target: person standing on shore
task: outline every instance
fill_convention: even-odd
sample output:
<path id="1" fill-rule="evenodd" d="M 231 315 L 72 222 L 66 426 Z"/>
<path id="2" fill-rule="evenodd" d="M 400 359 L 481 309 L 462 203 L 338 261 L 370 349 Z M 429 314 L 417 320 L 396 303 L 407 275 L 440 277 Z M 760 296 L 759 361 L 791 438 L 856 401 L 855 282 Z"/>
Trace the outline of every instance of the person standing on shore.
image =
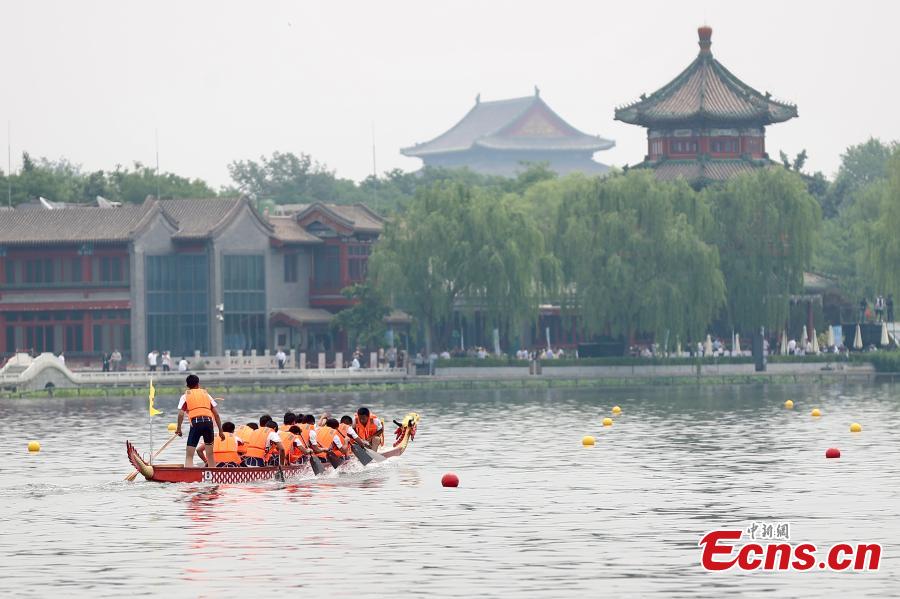
<path id="1" fill-rule="evenodd" d="M 214 436 L 213 421 L 215 424 L 219 439 L 224 441 L 225 437 L 222 430 L 222 426 L 216 403 L 206 390 L 200 388 L 200 381 L 197 375 L 191 374 L 186 377 L 187 392 L 181 396 L 178 405 L 179 411 L 175 434 L 182 437 L 182 424 L 186 413 L 190 423 L 185 456 L 185 468 L 194 467 L 193 460 L 198 443 L 202 437 L 206 446 L 212 446 Z"/>
<path id="2" fill-rule="evenodd" d="M 159 353 L 157 350 L 153 350 L 147 355 L 149 370 L 151 372 L 155 372 L 157 368 Z"/>
<path id="3" fill-rule="evenodd" d="M 287 357 L 283 349 L 279 349 L 275 357 L 277 362 L 277 366 L 280 371 L 284 369 Z"/>
<path id="4" fill-rule="evenodd" d="M 113 372 L 117 372 L 121 370 L 122 355 L 118 349 L 114 349 L 109 358 L 110 362 L 110 370 Z"/>

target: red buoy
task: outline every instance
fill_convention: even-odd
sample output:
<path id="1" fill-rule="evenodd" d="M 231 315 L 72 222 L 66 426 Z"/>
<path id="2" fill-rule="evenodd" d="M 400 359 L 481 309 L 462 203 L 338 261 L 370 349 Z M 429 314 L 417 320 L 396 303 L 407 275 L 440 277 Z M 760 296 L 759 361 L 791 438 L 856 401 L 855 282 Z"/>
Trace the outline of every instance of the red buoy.
<path id="1" fill-rule="evenodd" d="M 441 480 L 442 487 L 458 487 L 459 483 L 459 477 L 454 473 L 450 472 L 445 474 L 444 474 Z"/>
<path id="2" fill-rule="evenodd" d="M 837 448 L 828 448 L 825 453 L 825 457 L 828 458 L 839 458 L 841 457 L 841 453 L 839 449 Z"/>

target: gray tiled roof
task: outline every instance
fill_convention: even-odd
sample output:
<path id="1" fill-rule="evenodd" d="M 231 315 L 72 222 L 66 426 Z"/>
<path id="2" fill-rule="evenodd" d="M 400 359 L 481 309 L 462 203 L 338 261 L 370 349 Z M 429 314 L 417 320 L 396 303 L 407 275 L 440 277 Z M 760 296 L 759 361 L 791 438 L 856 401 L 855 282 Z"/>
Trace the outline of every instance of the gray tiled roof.
<path id="1" fill-rule="evenodd" d="M 293 217 L 289 216 L 269 216 L 269 222 L 274 227 L 273 237 L 278 240 L 285 243 L 299 243 L 303 244 L 310 243 L 322 243 L 320 238 L 307 232 L 304 228 L 299 225 Z"/>
<path id="2" fill-rule="evenodd" d="M 89 208 L 81 208 L 50 210 L 14 210 L 0 211 L 0 244 L 5 245 L 77 243 L 112 243 L 128 241 L 147 213 L 148 208 L 143 205 L 131 205 L 113 209 Z"/>
<path id="3" fill-rule="evenodd" d="M 769 161 L 754 161 L 743 159 L 713 159 L 711 160 L 666 160 L 656 163 L 643 163 L 637 166 L 641 168 L 652 168 L 656 177 L 662 180 L 672 180 L 683 178 L 689 181 L 721 181 L 774 164 Z"/>
<path id="4" fill-rule="evenodd" d="M 69 207 L 50 210 L 46 209 L 29 209 L 0 211 L 0 245 L 91 243 L 121 243 L 129 241 L 145 220 L 161 212 L 177 227 L 174 239 L 202 239 L 215 234 L 219 228 L 228 223 L 247 201 L 240 198 L 209 198 L 201 199 L 149 200 L 140 205 L 126 205 L 114 208 L 84 207 Z"/>
<path id="5" fill-rule="evenodd" d="M 295 216 L 303 213 L 314 206 L 318 206 L 326 211 L 330 212 L 356 231 L 361 232 L 380 233 L 383 229 L 384 219 L 380 216 L 361 204 L 338 204 L 318 202 L 314 204 L 285 204 L 279 206 L 281 213 Z"/>
<path id="6" fill-rule="evenodd" d="M 429 141 L 400 150 L 403 155 L 417 157 L 469 150 L 476 146 L 494 150 L 540 150 L 597 151 L 611 148 L 615 142 L 596 136 L 588 135 L 571 126 L 552 110 L 536 93 L 534 96 L 495 101 L 478 102 L 452 129 Z M 529 122 L 539 125 L 529 129 Z"/>

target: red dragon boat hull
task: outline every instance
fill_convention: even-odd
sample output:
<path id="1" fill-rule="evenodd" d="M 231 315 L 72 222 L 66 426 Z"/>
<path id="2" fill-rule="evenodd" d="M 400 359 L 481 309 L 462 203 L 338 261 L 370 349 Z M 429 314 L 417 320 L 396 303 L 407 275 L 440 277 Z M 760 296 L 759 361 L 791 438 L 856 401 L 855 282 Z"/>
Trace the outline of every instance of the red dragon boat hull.
<path id="1" fill-rule="evenodd" d="M 275 466 L 259 467 L 240 467 L 224 468 L 206 467 L 186 468 L 181 464 L 150 464 L 141 457 L 137 450 L 130 442 L 126 441 L 126 449 L 129 460 L 136 470 L 142 474 L 147 481 L 176 483 L 193 482 L 205 482 L 226 484 L 273 480 L 279 475 L 279 468 Z M 392 447 L 379 452 L 385 459 L 401 455 L 415 436 L 419 417 L 417 413 L 411 412 L 399 423 L 395 435 L 395 441 Z M 306 462 L 299 465 L 284 466 L 280 469 L 285 479 L 307 477 L 312 474 L 311 466 Z M 323 468 L 332 469 L 331 463 L 323 462 Z M 346 461 L 355 461 L 354 457 Z"/>

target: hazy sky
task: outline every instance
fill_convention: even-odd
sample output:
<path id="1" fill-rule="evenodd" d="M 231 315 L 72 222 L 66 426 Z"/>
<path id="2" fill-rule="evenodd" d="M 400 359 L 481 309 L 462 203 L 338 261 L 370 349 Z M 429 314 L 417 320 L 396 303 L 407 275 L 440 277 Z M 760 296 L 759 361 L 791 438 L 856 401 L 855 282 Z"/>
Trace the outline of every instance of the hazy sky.
<path id="1" fill-rule="evenodd" d="M 769 155 L 808 149 L 810 167 L 832 174 L 844 149 L 871 136 L 900 140 L 900 48 L 897 44 L 900 2 L 670 1 L 616 2 L 482 1 L 172 2 L 4 1 L 0 42 L 3 58 L 0 122 L 10 121 L 14 170 L 22 150 L 51 158 L 66 157 L 90 170 L 138 161 L 154 164 L 154 130 L 159 130 L 161 168 L 227 185 L 227 163 L 276 151 L 307 152 L 344 176 L 359 179 L 372 172 L 372 133 L 374 124 L 378 170 L 418 168 L 420 161 L 400 156 L 399 148 L 432 138 L 450 127 L 471 107 L 478 92 L 484 100 L 530 95 L 536 83 L 548 104 L 580 130 L 614 139 L 617 147 L 594 158 L 615 165 L 639 163 L 646 150 L 644 129 L 613 121 L 613 108 L 655 90 L 679 73 L 697 55 L 696 27 L 705 21 L 714 28 L 712 52 L 727 68 L 753 87 L 798 104 L 800 118 L 767 129 Z"/>

